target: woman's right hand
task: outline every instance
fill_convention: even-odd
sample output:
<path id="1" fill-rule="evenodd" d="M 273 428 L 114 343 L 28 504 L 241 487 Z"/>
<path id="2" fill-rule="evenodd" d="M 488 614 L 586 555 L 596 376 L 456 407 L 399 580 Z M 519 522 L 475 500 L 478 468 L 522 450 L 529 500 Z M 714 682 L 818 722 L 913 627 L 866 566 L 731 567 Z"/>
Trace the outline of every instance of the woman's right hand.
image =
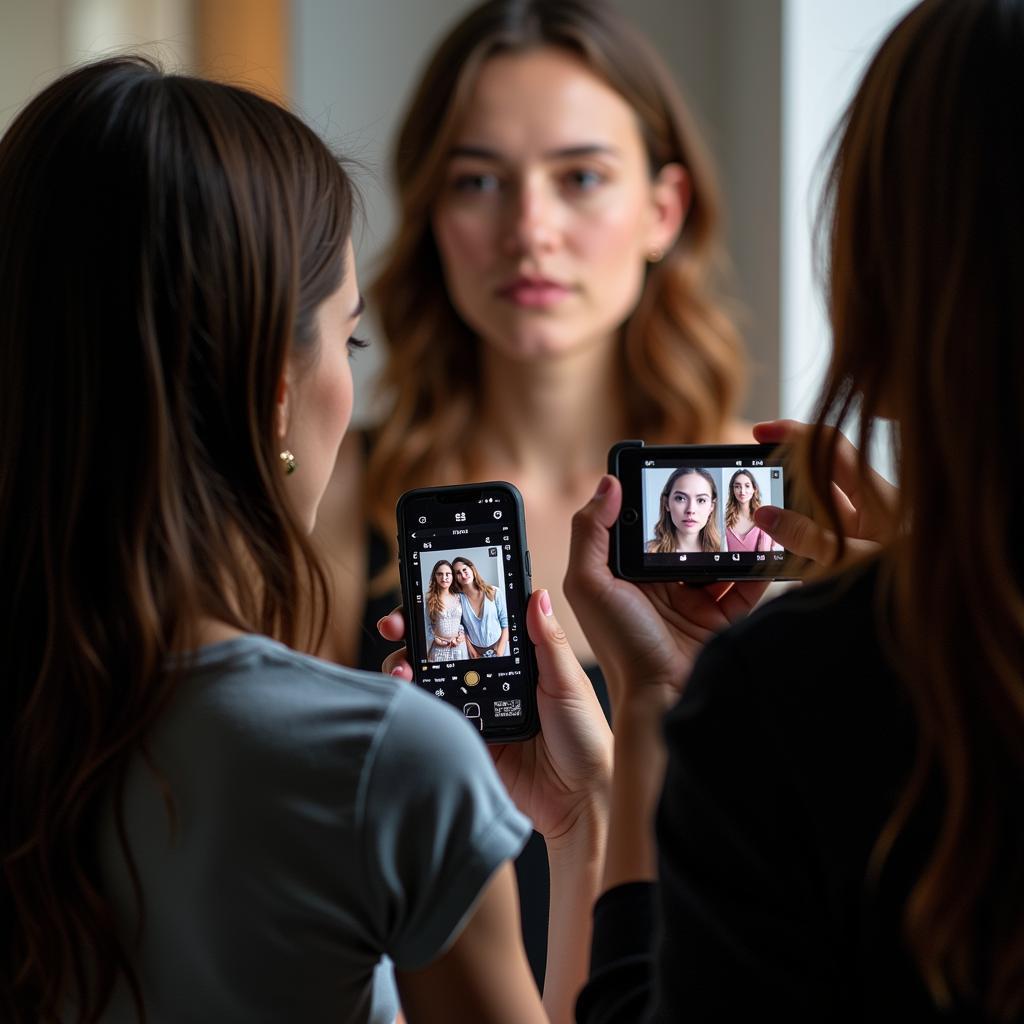
<path id="1" fill-rule="evenodd" d="M 608 566 L 609 531 L 619 515 L 622 498 L 621 485 L 615 477 L 605 476 L 592 500 L 574 516 L 568 572 L 565 579 L 564 589 L 605 674 L 616 715 L 623 706 L 640 703 L 660 715 L 677 697 L 700 650 L 711 636 L 746 614 L 763 594 L 767 583 L 717 583 L 699 587 L 676 583 L 652 583 L 639 586 L 614 577 Z"/>
<path id="2" fill-rule="evenodd" d="M 850 557 L 854 559 L 871 555 L 894 535 L 898 489 L 870 468 L 866 480 L 861 474 L 858 449 L 840 433 L 833 470 L 833 489 Z M 754 515 L 756 523 L 787 550 L 822 565 L 832 565 L 835 560 L 837 541 L 834 533 L 800 512 L 764 505 Z M 754 425 L 753 434 L 758 443 L 789 444 L 806 439 L 812 428 L 809 424 L 793 420 L 775 420 Z"/>

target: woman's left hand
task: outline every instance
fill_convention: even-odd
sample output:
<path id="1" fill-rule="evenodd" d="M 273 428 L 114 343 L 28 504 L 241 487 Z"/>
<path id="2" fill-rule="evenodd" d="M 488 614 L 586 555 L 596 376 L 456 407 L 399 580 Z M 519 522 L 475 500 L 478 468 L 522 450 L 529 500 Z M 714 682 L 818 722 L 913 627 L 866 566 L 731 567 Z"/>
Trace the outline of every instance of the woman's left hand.
<path id="1" fill-rule="evenodd" d="M 547 591 L 533 593 L 527 608 L 526 627 L 536 649 L 539 672 L 537 699 L 542 731 L 530 741 L 489 746 L 499 774 L 518 807 L 552 846 L 572 842 L 582 827 L 592 839 L 606 827 L 613 744 L 612 735 L 592 686 L 569 645 L 566 635 L 555 618 Z M 387 640 L 403 640 L 405 627 L 401 608 L 378 621 L 378 629 Z M 403 648 L 387 656 L 382 671 L 411 680 L 412 671 Z"/>
<path id="2" fill-rule="evenodd" d="M 491 749 L 498 771 L 517 806 L 533 820 L 535 828 L 544 836 L 550 848 L 572 841 L 581 826 L 591 833 L 605 829 L 612 764 L 613 738 L 591 683 L 571 649 L 565 633 L 554 616 L 549 593 L 543 589 L 532 595 L 527 610 L 527 630 L 536 650 L 539 673 L 537 700 L 542 730 L 528 742 L 493 745 Z"/>

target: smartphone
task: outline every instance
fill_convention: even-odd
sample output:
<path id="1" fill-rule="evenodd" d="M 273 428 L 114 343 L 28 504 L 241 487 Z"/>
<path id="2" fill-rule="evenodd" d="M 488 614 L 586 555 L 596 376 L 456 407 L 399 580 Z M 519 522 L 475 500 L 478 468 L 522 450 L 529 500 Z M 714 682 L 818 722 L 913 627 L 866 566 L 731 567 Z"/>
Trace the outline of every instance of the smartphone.
<path id="1" fill-rule="evenodd" d="M 609 451 L 609 472 L 621 481 L 623 492 L 622 510 L 612 530 L 609 562 L 614 575 L 636 582 L 655 581 L 706 582 L 754 578 L 793 579 L 797 561 L 769 536 L 751 523 L 752 512 L 761 505 L 788 506 L 783 447 L 772 445 L 712 445 L 650 446 L 641 441 L 621 441 Z"/>
<path id="2" fill-rule="evenodd" d="M 535 653 L 526 631 L 526 608 L 532 585 L 522 497 L 514 486 L 504 481 L 411 490 L 401 495 L 397 507 L 400 570 L 407 625 L 407 648 L 416 683 L 456 708 L 480 730 L 486 742 L 501 743 L 526 740 L 539 731 L 536 697 L 537 669 Z"/>

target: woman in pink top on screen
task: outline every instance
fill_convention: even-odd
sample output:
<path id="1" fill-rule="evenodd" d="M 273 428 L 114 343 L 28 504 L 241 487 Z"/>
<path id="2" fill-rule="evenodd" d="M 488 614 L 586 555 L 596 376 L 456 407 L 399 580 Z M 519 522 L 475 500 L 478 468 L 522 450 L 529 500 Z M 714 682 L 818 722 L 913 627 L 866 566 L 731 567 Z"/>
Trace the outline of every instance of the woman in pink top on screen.
<path id="1" fill-rule="evenodd" d="M 729 551 L 767 551 L 780 546 L 774 544 L 770 536 L 754 523 L 754 514 L 762 503 L 759 485 L 751 472 L 738 469 L 732 476 L 729 484 L 725 520 L 726 545 Z"/>

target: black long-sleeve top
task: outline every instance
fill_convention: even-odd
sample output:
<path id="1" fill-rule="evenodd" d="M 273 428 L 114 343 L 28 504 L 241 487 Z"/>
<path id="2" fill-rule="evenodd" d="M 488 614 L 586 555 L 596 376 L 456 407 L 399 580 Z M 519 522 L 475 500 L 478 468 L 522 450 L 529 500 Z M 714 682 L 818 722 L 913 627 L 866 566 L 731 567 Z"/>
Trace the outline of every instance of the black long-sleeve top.
<path id="1" fill-rule="evenodd" d="M 932 800 L 904 834 L 877 884 L 868 882 L 868 859 L 905 783 L 914 756 L 915 728 L 908 696 L 883 657 L 877 607 L 878 570 L 874 566 L 784 595 L 716 638 L 699 657 L 682 699 L 665 721 L 669 763 L 657 819 L 659 883 L 623 885 L 605 894 L 595 908 L 591 977 L 576 1006 L 579 1024 L 756 1020 L 775 1014 L 787 1021 L 885 1021 L 982 1020 L 973 1009 L 961 1006 L 944 1014 L 935 1008 L 900 940 L 900 917 L 909 884 L 935 834 L 936 806 Z"/>

